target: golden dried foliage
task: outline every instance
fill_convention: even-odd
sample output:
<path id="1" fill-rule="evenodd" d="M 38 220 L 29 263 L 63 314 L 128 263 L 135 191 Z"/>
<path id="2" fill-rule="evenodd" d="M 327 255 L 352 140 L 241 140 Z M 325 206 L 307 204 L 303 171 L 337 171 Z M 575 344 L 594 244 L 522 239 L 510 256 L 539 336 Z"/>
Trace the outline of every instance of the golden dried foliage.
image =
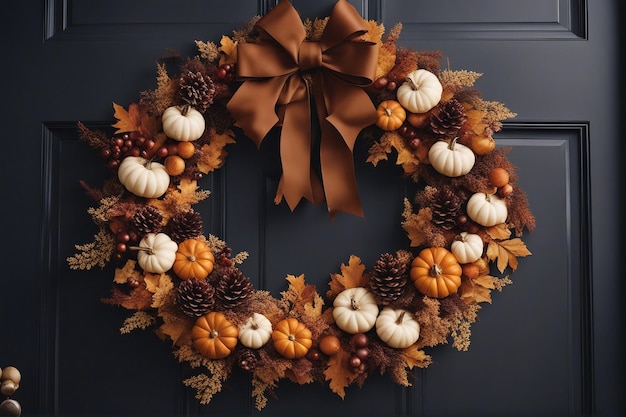
<path id="1" fill-rule="evenodd" d="M 413 310 L 416 319 L 420 325 L 420 336 L 417 343 L 417 348 L 428 347 L 432 347 L 441 344 L 446 344 L 449 332 L 449 322 L 441 316 L 440 300 L 424 296 L 419 301 L 417 307 Z"/>
<path id="2" fill-rule="evenodd" d="M 445 69 L 439 74 L 439 78 L 444 90 L 455 93 L 460 91 L 467 87 L 472 87 L 474 84 L 483 74 L 478 72 L 463 70 L 451 70 Z"/>
<path id="3" fill-rule="evenodd" d="M 454 314 L 451 320 L 450 335 L 453 341 L 452 346 L 461 351 L 467 351 L 470 345 L 471 329 L 471 324 L 476 321 L 480 307 L 479 304 L 469 304 L 466 310 L 461 312 Z"/>
<path id="4" fill-rule="evenodd" d="M 406 366 L 409 369 L 413 369 L 414 367 L 425 368 L 429 366 L 432 362 L 432 358 L 414 344 L 411 346 L 402 350 L 400 354 L 404 361 Z"/>
<path id="5" fill-rule="evenodd" d="M 278 382 L 286 376 L 286 372 L 290 368 L 292 364 L 291 360 L 270 356 L 264 349 L 259 352 L 260 361 L 252 377 L 252 395 L 255 399 L 256 409 L 261 410 L 267 403 L 267 395 L 272 393 L 277 386 Z"/>
<path id="6" fill-rule="evenodd" d="M 174 290 L 174 284 L 170 276 L 164 273 L 162 274 L 146 274 L 145 279 L 146 284 L 149 291 L 153 292 L 153 301 L 151 307 L 155 308 L 159 308 L 165 305 L 168 301 L 170 291 Z"/>
<path id="7" fill-rule="evenodd" d="M 488 242 L 486 253 L 487 256 L 490 261 L 495 261 L 498 269 L 502 274 L 508 265 L 514 272 L 517 268 L 518 264 L 517 258 L 532 255 L 520 237 L 507 240 L 492 240 Z"/>
<path id="8" fill-rule="evenodd" d="M 220 54 L 218 46 L 213 42 L 206 42 L 195 40 L 195 44 L 198 50 L 200 57 L 210 62 L 217 60 Z"/>
<path id="9" fill-rule="evenodd" d="M 117 284 L 126 284 L 130 278 L 134 278 L 138 280 L 138 281 L 142 281 L 143 279 L 142 273 L 136 269 L 136 261 L 132 259 L 128 259 L 122 268 L 117 268 L 115 269 L 113 282 Z"/>
<path id="10" fill-rule="evenodd" d="M 116 134 L 128 132 L 138 132 L 147 138 L 156 138 L 161 128 L 160 119 L 151 116 L 148 111 L 148 107 L 141 104 L 131 103 L 127 111 L 123 106 L 113 103 L 114 111 L 114 116 L 118 121 L 111 126 L 117 128 L 115 132 Z"/>
<path id="11" fill-rule="evenodd" d="M 116 244 L 115 237 L 102 227 L 94 237 L 94 241 L 86 244 L 78 244 L 74 246 L 78 252 L 66 259 L 70 269 L 77 270 L 88 270 L 96 266 L 103 268 L 107 265 L 110 260 Z"/>
<path id="12" fill-rule="evenodd" d="M 361 263 L 361 259 L 355 255 L 351 255 L 349 259 L 348 266 L 342 263 L 340 269 L 342 273 L 336 274 L 338 273 L 331 274 L 331 280 L 329 284 L 330 288 L 327 292 L 326 297 L 332 300 L 341 292 L 346 289 L 366 286 L 369 280 L 369 275 L 365 273 L 366 267 Z"/>
<path id="13" fill-rule="evenodd" d="M 416 169 L 420 162 L 416 155 L 413 152 L 410 147 L 407 146 L 405 140 L 397 132 L 393 131 L 394 132 L 385 132 L 378 141 L 371 146 L 368 151 L 369 155 L 365 162 L 372 163 L 375 167 L 381 160 L 388 160 L 388 156 L 394 149 L 397 153 L 396 164 L 401 166 L 406 174 L 412 174 Z"/>
<path id="14" fill-rule="evenodd" d="M 305 281 L 303 273 L 297 277 L 293 275 L 288 275 L 286 279 L 289 283 L 289 288 L 281 293 L 283 300 L 288 302 L 291 307 L 291 313 L 301 314 L 305 314 L 309 316 L 316 317 L 321 316 L 323 304 L 323 300 L 318 294 L 314 285 L 306 284 Z"/>
<path id="15" fill-rule="evenodd" d="M 311 41 L 318 41 L 320 40 L 328 21 L 328 17 L 324 18 L 316 18 L 312 20 L 308 18 L 303 22 L 304 28 L 305 28 L 306 38 Z"/>
<path id="16" fill-rule="evenodd" d="M 402 27 L 402 23 L 397 23 L 388 34 L 384 43 L 380 46 L 379 51 L 375 75 L 375 79 L 385 76 L 392 70 L 396 63 L 397 57 L 396 53 L 397 49 L 396 43 L 399 38 Z M 378 27 L 384 31 L 384 27 L 381 23 Z"/>
<path id="17" fill-rule="evenodd" d="M 237 47 L 238 41 L 235 41 L 231 38 L 225 35 L 221 38 L 219 50 L 222 54 L 219 61 L 219 65 L 230 64 L 235 64 L 237 61 Z"/>
<path id="18" fill-rule="evenodd" d="M 197 180 L 192 180 L 187 178 L 183 178 L 176 187 L 170 186 L 162 199 L 151 199 L 146 203 L 158 209 L 159 209 L 163 216 L 163 221 L 166 222 L 173 217 L 174 214 L 180 211 L 187 211 L 191 209 L 192 205 L 204 200 L 210 195 L 210 191 L 206 190 L 201 190 L 197 184 Z"/>
<path id="19" fill-rule="evenodd" d="M 224 164 L 227 154 L 225 150 L 226 145 L 235 143 L 235 134 L 231 129 L 223 133 L 217 133 L 213 128 L 209 134 L 211 139 L 209 143 L 203 145 L 200 149 L 197 165 L 199 170 L 203 173 L 207 174 L 219 168 Z"/>
<path id="20" fill-rule="evenodd" d="M 413 207 L 409 200 L 405 198 L 404 203 L 404 209 L 402 215 L 404 219 L 402 223 L 402 227 L 405 231 L 410 240 L 410 247 L 416 247 L 421 246 L 444 247 L 446 244 L 446 239 L 432 223 L 432 209 L 429 207 L 422 208 L 416 213 L 413 212 Z"/>
<path id="21" fill-rule="evenodd" d="M 120 331 L 121 334 L 126 334 L 136 329 L 145 329 L 151 326 L 156 322 L 156 318 L 152 315 L 144 311 L 137 311 L 132 315 L 125 319 Z"/>
<path id="22" fill-rule="evenodd" d="M 329 388 L 336 394 L 344 400 L 345 395 L 345 389 L 354 382 L 358 375 L 348 362 L 351 353 L 341 349 L 338 353 L 329 358 L 327 367 L 324 371 L 326 381 L 329 381 Z"/>

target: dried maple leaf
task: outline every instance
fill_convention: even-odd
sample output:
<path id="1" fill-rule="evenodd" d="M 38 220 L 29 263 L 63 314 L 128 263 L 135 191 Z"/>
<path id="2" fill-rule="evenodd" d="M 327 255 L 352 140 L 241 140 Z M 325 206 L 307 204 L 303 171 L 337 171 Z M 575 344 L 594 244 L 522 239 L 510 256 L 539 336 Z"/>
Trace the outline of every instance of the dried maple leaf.
<path id="1" fill-rule="evenodd" d="M 220 42 L 220 46 L 219 50 L 224 54 L 220 58 L 219 65 L 229 64 L 233 64 L 237 62 L 237 46 L 238 42 L 234 41 L 229 37 L 225 35 L 223 35 Z"/>
<path id="2" fill-rule="evenodd" d="M 429 233 L 431 233 L 432 225 L 431 221 L 432 219 L 432 211 L 429 207 L 420 209 L 417 214 L 413 213 L 413 208 L 409 200 L 405 198 L 404 201 L 404 208 L 403 213 L 404 221 L 402 222 L 402 226 L 409 238 L 411 247 L 417 247 L 426 243 L 427 242 Z"/>
<path id="3" fill-rule="evenodd" d="M 493 239 L 506 239 L 510 238 L 511 234 L 511 230 L 503 223 L 498 224 L 498 225 L 486 228 L 487 234 Z"/>
<path id="4" fill-rule="evenodd" d="M 402 350 L 401 355 L 404 361 L 406 366 L 410 369 L 412 369 L 416 366 L 422 368 L 426 368 L 431 364 L 432 360 L 430 355 L 428 355 L 422 350 L 417 347 L 417 343 L 411 346 Z"/>
<path id="5" fill-rule="evenodd" d="M 502 274 L 508 265 L 514 272 L 517 268 L 518 262 L 517 257 L 524 257 L 532 254 L 520 238 L 515 238 L 513 239 L 499 241 L 493 240 L 488 243 L 486 254 L 489 260 L 496 261 L 497 268 Z"/>
<path id="6" fill-rule="evenodd" d="M 369 280 L 369 275 L 365 274 L 366 267 L 361 263 L 361 259 L 355 255 L 351 255 L 349 259 L 348 266 L 342 263 L 340 268 L 341 272 L 340 274 L 331 274 L 331 280 L 329 284 L 330 288 L 327 293 L 327 299 L 333 299 L 342 291 L 346 289 L 366 286 Z"/>
<path id="7" fill-rule="evenodd" d="M 180 346 L 185 345 L 189 341 L 190 343 L 190 333 L 194 323 L 192 320 L 187 320 L 185 321 L 179 320 L 175 321 L 169 321 L 162 324 L 159 328 L 157 332 L 161 337 L 165 336 L 171 339 L 173 345 Z"/>
<path id="8" fill-rule="evenodd" d="M 144 279 L 146 283 L 146 288 L 153 293 L 153 301 L 150 307 L 158 308 L 164 305 L 167 301 L 166 295 L 170 291 L 174 289 L 174 285 L 170 276 L 164 273 L 160 274 L 154 274 L 146 273 Z"/>
<path id="9" fill-rule="evenodd" d="M 227 153 L 225 150 L 225 146 L 229 144 L 235 143 L 234 136 L 235 138 L 234 132 L 229 130 L 221 134 L 219 134 L 212 130 L 209 135 L 211 139 L 209 143 L 202 146 L 200 150 L 197 165 L 198 169 L 203 173 L 207 174 L 219 168 L 224 164 Z"/>
<path id="10" fill-rule="evenodd" d="M 314 285 L 309 285 L 305 283 L 304 274 L 297 276 L 292 275 L 288 275 L 286 279 L 290 284 L 287 290 L 280 293 L 282 294 L 283 300 L 289 302 L 293 312 L 303 312 L 313 316 L 319 316 L 321 313 L 321 308 L 320 301 L 323 305 L 323 300 L 319 296 Z"/>
<path id="11" fill-rule="evenodd" d="M 358 375 L 349 365 L 348 361 L 351 354 L 341 349 L 339 352 L 329 358 L 327 367 L 324 371 L 326 381 L 330 381 L 329 386 L 331 390 L 343 399 L 345 396 L 345 388 L 349 386 L 354 381 Z"/>
<path id="12" fill-rule="evenodd" d="M 491 289 L 495 288 L 495 286 L 490 287 L 491 285 L 489 284 L 490 278 L 497 279 L 492 277 L 485 276 L 483 277 L 479 277 L 475 279 L 463 279 L 460 288 L 460 297 L 467 302 L 481 303 L 485 302 L 492 303 L 491 293 Z M 492 280 L 490 284 L 494 284 Z"/>
<path id="13" fill-rule="evenodd" d="M 115 132 L 116 134 L 135 131 L 139 132 L 146 137 L 155 138 L 159 132 L 160 128 L 160 121 L 150 116 L 146 106 L 134 103 L 130 104 L 128 110 L 124 109 L 124 107 L 113 102 L 114 112 L 114 117 L 119 121 L 111 126 L 117 128 Z"/>
<path id="14" fill-rule="evenodd" d="M 419 160 L 412 150 L 412 149 L 407 146 L 402 136 L 395 132 L 386 132 L 381 137 L 379 141 L 371 146 L 369 150 L 369 155 L 365 162 L 372 163 L 375 167 L 382 160 L 386 160 L 394 148 L 397 152 L 396 165 L 401 165 L 405 173 L 410 174 L 414 172 L 419 164 Z"/>
<path id="15" fill-rule="evenodd" d="M 196 180 L 191 180 L 184 177 L 176 187 L 170 187 L 162 199 L 149 199 L 148 204 L 160 210 L 166 223 L 176 212 L 189 210 L 195 204 L 207 198 L 211 193 L 207 190 L 200 190 Z"/>
<path id="16" fill-rule="evenodd" d="M 113 282 L 119 284 L 126 284 L 129 278 L 135 278 L 140 281 L 144 280 L 140 272 L 135 269 L 136 264 L 136 260 L 129 259 L 122 268 L 115 268 L 114 278 Z"/>

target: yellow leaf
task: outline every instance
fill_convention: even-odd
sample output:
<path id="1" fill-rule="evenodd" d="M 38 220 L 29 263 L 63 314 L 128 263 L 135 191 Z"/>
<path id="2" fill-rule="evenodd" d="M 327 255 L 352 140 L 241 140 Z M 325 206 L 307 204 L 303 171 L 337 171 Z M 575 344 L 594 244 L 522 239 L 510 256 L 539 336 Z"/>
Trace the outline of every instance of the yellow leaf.
<path id="1" fill-rule="evenodd" d="M 496 287 L 495 283 L 497 282 L 498 278 L 492 276 L 486 275 L 482 275 L 472 280 L 474 283 L 488 289 L 495 289 Z"/>
<path id="2" fill-rule="evenodd" d="M 431 230 L 432 210 L 429 208 L 421 208 L 417 214 L 413 214 L 413 208 L 409 200 L 405 198 L 403 215 L 404 219 L 402 226 L 409 238 L 411 247 L 416 247 L 421 245 L 427 241 L 427 233 Z"/>
<path id="3" fill-rule="evenodd" d="M 159 283 L 160 279 L 163 274 L 149 273 L 146 272 L 144 276 L 144 282 L 145 280 L 146 287 L 150 292 L 155 293 L 159 285 Z"/>
<path id="4" fill-rule="evenodd" d="M 129 278 L 135 278 L 141 281 L 141 273 L 135 269 L 136 261 L 129 259 L 122 268 L 116 268 L 114 275 L 114 282 L 118 284 L 126 284 Z"/>
<path id="5" fill-rule="evenodd" d="M 411 346 L 402 350 L 401 355 L 406 365 L 409 369 L 413 369 L 416 366 L 422 368 L 426 368 L 431 362 L 431 357 L 424 352 L 424 351 L 417 348 L 417 343 Z"/>
<path id="6" fill-rule="evenodd" d="M 357 373 L 349 366 L 348 361 L 350 354 L 341 349 L 339 352 L 329 358 L 328 363 L 328 367 L 324 370 L 325 380 L 330 381 L 329 386 L 331 390 L 343 399 L 345 396 L 345 388 L 347 387 L 355 380 Z"/>
<path id="7" fill-rule="evenodd" d="M 193 326 L 194 322 L 190 320 L 185 321 L 174 321 L 163 323 L 158 330 L 161 335 L 168 337 L 172 340 L 173 345 L 181 346 L 184 345 L 186 340 L 190 339 L 190 333 Z"/>
<path id="8" fill-rule="evenodd" d="M 304 276 L 304 274 L 301 274 L 301 275 L 297 277 L 293 275 L 288 275 L 286 279 L 290 284 L 290 286 L 296 293 L 301 294 L 304 289 L 306 286 Z"/>
<path id="9" fill-rule="evenodd" d="M 197 165 L 199 170 L 203 173 L 207 174 L 219 168 L 224 164 L 227 153 L 224 148 L 229 144 L 235 143 L 234 136 L 235 136 L 233 131 L 229 130 L 222 134 L 218 134 L 213 131 L 209 134 L 211 139 L 209 143 L 202 146 L 200 150 Z"/>
<path id="10" fill-rule="evenodd" d="M 123 106 L 113 103 L 114 111 L 114 117 L 119 121 L 111 126 L 117 128 L 115 134 L 119 133 L 130 132 L 139 130 L 140 122 L 139 115 L 137 111 L 137 105 L 130 104 L 128 112 Z"/>
<path id="11" fill-rule="evenodd" d="M 220 47 L 219 49 L 223 54 L 220 59 L 219 65 L 228 64 L 232 64 L 237 62 L 237 42 L 234 42 L 230 37 L 223 35 L 220 42 Z"/>
<path id="12" fill-rule="evenodd" d="M 327 293 L 327 298 L 332 299 L 342 291 L 346 289 L 365 286 L 369 280 L 369 276 L 365 274 L 365 266 L 361 263 L 361 259 L 355 255 L 351 255 L 347 266 L 342 263 L 341 268 L 341 274 L 331 274 L 331 282 L 329 283 L 330 289 Z"/>
<path id="13" fill-rule="evenodd" d="M 500 239 L 498 240 L 506 239 L 510 238 L 511 234 L 511 230 L 503 223 L 502 223 L 495 226 L 487 228 L 486 229 L 487 234 L 493 239 Z"/>
<path id="14" fill-rule="evenodd" d="M 491 290 L 481 285 L 478 285 L 469 279 L 464 279 L 461 284 L 460 291 L 461 295 L 461 299 L 471 303 L 472 302 L 478 303 L 485 302 L 492 303 L 491 294 Z"/>
<path id="15" fill-rule="evenodd" d="M 496 261 L 497 268 L 502 274 L 508 265 L 514 272 L 517 269 L 518 263 L 517 257 L 524 257 L 532 254 L 520 238 L 511 239 L 500 241 L 490 241 L 488 244 L 486 254 L 491 261 Z"/>

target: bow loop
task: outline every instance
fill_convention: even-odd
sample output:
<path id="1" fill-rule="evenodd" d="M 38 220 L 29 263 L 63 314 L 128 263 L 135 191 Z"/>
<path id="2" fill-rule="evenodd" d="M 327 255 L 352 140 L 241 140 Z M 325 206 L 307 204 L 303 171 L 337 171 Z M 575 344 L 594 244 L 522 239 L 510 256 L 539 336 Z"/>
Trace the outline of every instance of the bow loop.
<path id="1" fill-rule="evenodd" d="M 362 216 L 353 165 L 352 152 L 356 138 L 361 130 L 376 121 L 376 111 L 369 97 L 362 88 L 372 83 L 377 63 L 377 45 L 370 42 L 355 41 L 354 38 L 366 32 L 367 26 L 356 10 L 345 0 L 339 0 L 333 9 L 319 42 L 306 40 L 306 32 L 298 13 L 288 1 L 282 1 L 256 23 L 260 36 L 259 42 L 238 44 L 237 76 L 243 83 L 232 97 L 227 106 L 239 126 L 259 146 L 273 125 L 281 125 L 280 151 L 283 169 L 277 199 L 284 197 L 292 211 L 303 197 L 316 203 L 320 201 L 319 194 L 320 187 L 311 167 L 311 151 L 314 147 L 312 138 L 310 96 L 314 99 L 321 129 L 320 156 L 324 193 L 331 216 L 341 211 Z M 303 72 L 312 73 L 312 91 L 303 76 Z"/>

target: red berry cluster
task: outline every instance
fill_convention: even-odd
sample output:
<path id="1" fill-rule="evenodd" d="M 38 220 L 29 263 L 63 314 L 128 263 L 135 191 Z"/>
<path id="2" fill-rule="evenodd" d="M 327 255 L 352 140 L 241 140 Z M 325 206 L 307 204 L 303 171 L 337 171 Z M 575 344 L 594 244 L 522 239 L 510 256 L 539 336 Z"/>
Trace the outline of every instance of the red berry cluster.
<path id="1" fill-rule="evenodd" d="M 139 134 L 139 132 L 129 132 L 119 136 L 113 137 L 110 141 L 109 146 L 102 149 L 101 152 L 101 157 L 107 161 L 107 165 L 111 168 L 114 169 L 118 167 L 122 159 L 128 156 L 140 156 L 145 157 L 148 153 L 155 145 L 154 141 Z"/>
<path id="2" fill-rule="evenodd" d="M 369 347 L 369 339 L 367 335 L 363 333 L 356 333 L 351 337 L 350 344 L 352 348 L 352 352 L 349 359 L 349 363 L 356 371 L 361 373 L 366 371 L 367 367 L 366 362 L 370 352 Z"/>
<path id="3" fill-rule="evenodd" d="M 222 64 L 215 70 L 215 75 L 217 79 L 223 82 L 230 82 L 234 81 L 236 75 L 235 72 L 235 64 Z"/>

